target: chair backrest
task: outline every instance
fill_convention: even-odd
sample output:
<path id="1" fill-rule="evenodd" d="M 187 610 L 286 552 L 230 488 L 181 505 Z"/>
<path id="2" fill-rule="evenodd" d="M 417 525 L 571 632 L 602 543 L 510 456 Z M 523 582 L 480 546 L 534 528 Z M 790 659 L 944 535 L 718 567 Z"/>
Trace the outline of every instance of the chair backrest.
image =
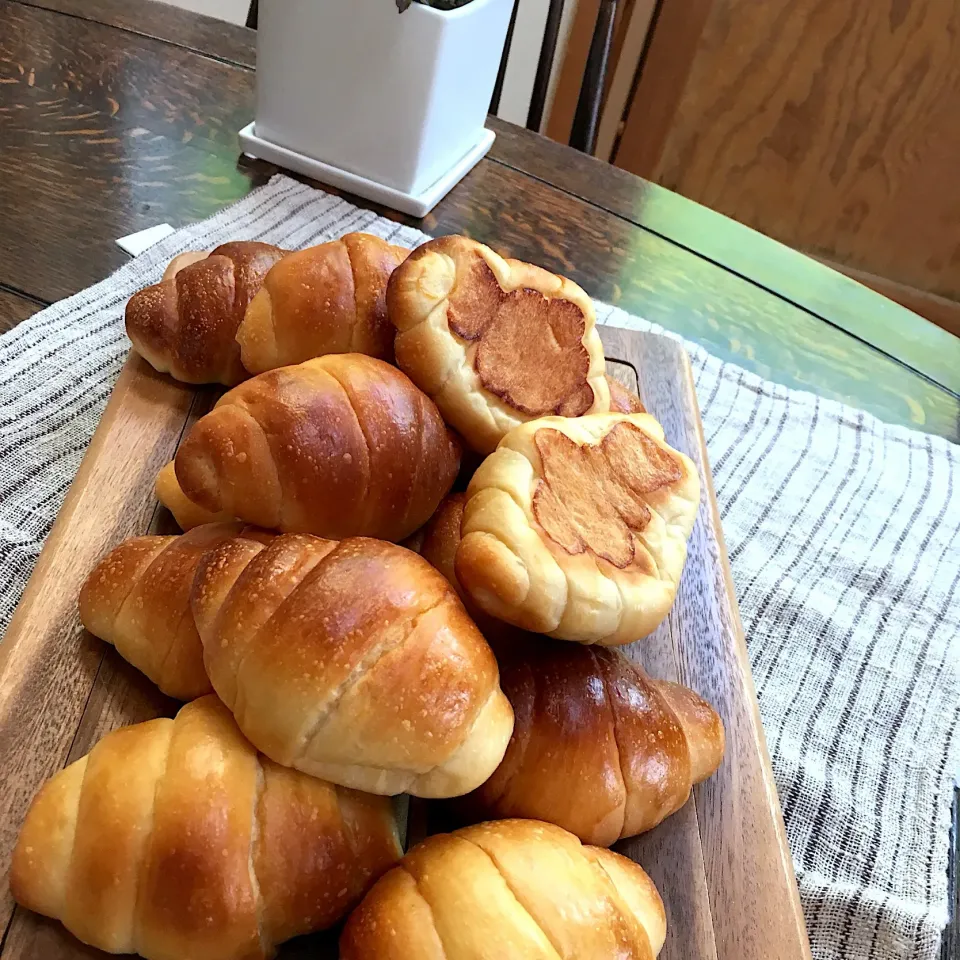
<path id="1" fill-rule="evenodd" d="M 579 86 L 569 143 L 578 149 L 592 152 L 596 142 L 619 0 L 594 0 L 592 10 L 583 11 L 589 19 L 591 12 L 595 14 L 592 35 L 582 74 L 575 79 Z M 526 122 L 528 129 L 539 131 L 542 126 L 550 88 L 557 64 L 557 51 L 566 0 L 549 0 Z M 513 49 L 514 33 L 520 0 L 514 0 L 512 15 L 490 111 L 497 114 L 500 105 L 507 64 Z M 577 9 L 575 20 L 581 15 Z"/>

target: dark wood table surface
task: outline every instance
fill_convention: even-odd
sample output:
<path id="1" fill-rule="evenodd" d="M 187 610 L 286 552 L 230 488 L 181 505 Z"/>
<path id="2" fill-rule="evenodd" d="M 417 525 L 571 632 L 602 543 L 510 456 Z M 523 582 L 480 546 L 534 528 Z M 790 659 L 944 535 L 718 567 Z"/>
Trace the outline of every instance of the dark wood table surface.
<path id="1" fill-rule="evenodd" d="M 489 156 L 422 222 L 379 210 L 431 233 L 463 233 L 490 244 L 502 253 L 535 262 L 572 278 L 595 296 L 676 331 L 714 353 L 767 378 L 854 405 L 887 420 L 960 441 L 960 341 L 894 303 L 808 258 L 673 193 L 492 117 L 497 140 Z M 0 330 L 10 329 L 44 306 L 96 282 L 127 259 L 114 240 L 162 221 L 179 226 L 209 215 L 264 183 L 277 168 L 239 155 L 236 132 L 253 118 L 256 33 L 148 0 L 0 0 Z"/>

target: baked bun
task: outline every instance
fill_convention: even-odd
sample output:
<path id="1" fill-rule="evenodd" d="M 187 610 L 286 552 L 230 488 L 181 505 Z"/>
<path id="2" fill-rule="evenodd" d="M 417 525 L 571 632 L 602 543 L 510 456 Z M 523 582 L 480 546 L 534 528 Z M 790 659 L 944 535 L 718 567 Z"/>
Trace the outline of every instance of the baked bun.
<path id="1" fill-rule="evenodd" d="M 456 577 L 455 566 L 455 556 L 461 540 L 461 526 L 466 500 L 466 493 L 455 493 L 447 496 L 441 503 L 434 514 L 422 530 L 419 546 L 417 552 L 443 575 L 454 588 L 463 602 L 470 603 L 469 597 L 463 591 Z"/>
<path id="2" fill-rule="evenodd" d="M 456 576 L 455 565 L 455 556 L 461 540 L 461 524 L 466 502 L 466 493 L 454 493 L 445 498 L 422 530 L 417 547 L 417 552 L 443 575 L 456 591 L 469 615 L 498 656 L 502 646 L 511 644 L 515 635 L 523 633 L 512 626 L 486 613 L 475 604 L 461 586 Z"/>
<path id="3" fill-rule="evenodd" d="M 652 679 L 617 650 L 560 643 L 527 635 L 525 642 L 515 638 L 506 653 L 500 651 L 501 687 L 513 706 L 516 726 L 503 761 L 492 777 L 464 801 L 464 808 L 476 819 L 523 817 L 552 822 L 576 834 L 583 842 L 609 846 L 618 840 L 650 830 L 686 803 L 692 786 L 713 774 L 723 758 L 724 740 L 723 724 L 714 710 L 694 692 L 678 684 Z"/>
<path id="4" fill-rule="evenodd" d="M 209 513 L 224 513 L 268 529 L 310 533 L 335 539 L 361 534 L 396 541 L 407 537 L 430 517 L 458 474 L 459 448 L 432 401 L 393 365 L 360 354 L 331 355 L 259 375 L 225 394 L 210 413 L 198 420 L 181 445 L 175 459 L 176 478 L 185 497 Z"/>
<path id="5" fill-rule="evenodd" d="M 244 367 L 254 374 L 329 354 L 360 353 L 392 361 L 394 330 L 387 315 L 385 296 L 389 276 L 411 251 L 365 233 L 350 233 L 339 239 L 293 253 L 275 265 L 265 277 L 262 288 L 252 300 L 236 335 Z"/>
<path id="6" fill-rule="evenodd" d="M 110 551 L 89 575 L 80 592 L 79 605 L 81 621 L 91 633 L 113 645 L 124 658 L 142 672 L 166 694 L 177 699 L 191 700 L 213 690 L 203 667 L 203 652 L 190 609 L 190 594 L 196 568 L 205 553 L 222 542 L 241 535 L 262 538 L 269 536 L 238 523 L 201 525 L 183 536 L 144 536 L 127 540 Z"/>
<path id="7" fill-rule="evenodd" d="M 457 580 L 475 604 L 491 615 L 537 633 L 579 642 L 618 646 L 647 635 L 663 620 L 673 603 L 699 501 L 699 479 L 691 460 L 664 443 L 662 426 L 650 415 L 605 413 L 578 418 L 546 418 L 515 427 L 483 463 L 469 484 L 455 564 Z"/>
<path id="8" fill-rule="evenodd" d="M 521 423 L 548 415 L 577 416 L 610 409 L 602 345 L 595 327 L 595 312 L 590 298 L 575 283 L 532 265 L 502 258 L 484 245 L 456 235 L 431 241 L 416 249 L 391 277 L 387 297 L 390 317 L 397 329 L 395 347 L 397 364 L 434 400 L 445 418 L 477 452 L 490 453 L 509 430 Z"/>
<path id="9" fill-rule="evenodd" d="M 603 958 L 653 960 L 662 948 L 667 930 L 663 904 L 654 884 L 638 864 L 606 849 L 582 845 L 573 835 L 551 824 L 507 819 L 430 837 L 418 845 L 376 883 L 346 923 L 340 942 L 340 960 L 543 960 Z"/>
<path id="10" fill-rule="evenodd" d="M 614 378 L 608 375 L 607 380 L 610 397 L 610 411 L 621 413 L 645 413 L 646 409 L 638 396 Z"/>
<path id="11" fill-rule="evenodd" d="M 330 781 L 374 793 L 443 797 L 464 794 L 482 783 L 499 764 L 513 728 L 512 710 L 499 687 L 495 657 L 446 580 L 419 556 L 397 545 L 359 537 L 335 542 L 305 535 L 284 535 L 265 546 L 240 539 L 227 542 L 205 556 L 194 582 L 193 611 L 203 644 L 205 666 L 215 689 L 253 744 L 276 761 Z"/>
<path id="12" fill-rule="evenodd" d="M 387 800 L 343 789 L 285 768 L 257 754 L 217 698 L 209 695 L 183 707 L 174 719 L 157 719 L 108 733 L 88 755 L 65 768 L 46 783 L 32 803 L 13 854 L 10 878 L 11 892 L 22 906 L 60 920 L 79 940 L 111 953 L 138 953 L 149 960 L 266 960 L 282 940 L 332 926 L 358 901 L 369 885 L 401 855 L 396 819 Z M 34 956 L 90 955 L 85 951 L 64 947 L 64 951 L 38 952 Z"/>
<path id="13" fill-rule="evenodd" d="M 241 364 L 240 350 L 235 337 L 248 305 L 258 291 L 268 271 L 287 252 L 274 246 L 254 241 L 237 241 L 220 245 L 207 256 L 193 252 L 179 255 L 169 265 L 162 281 L 137 292 L 127 304 L 125 315 L 126 331 L 137 352 L 160 372 L 166 372 L 178 380 L 194 384 L 221 383 L 231 387 L 248 376 Z"/>
<path id="14" fill-rule="evenodd" d="M 204 524 L 227 522 L 233 520 L 233 516 L 227 511 L 212 512 L 204 509 L 187 498 L 176 479 L 175 465 L 172 461 L 159 471 L 155 484 L 155 494 L 159 502 L 168 509 L 181 529 L 187 531 Z"/>

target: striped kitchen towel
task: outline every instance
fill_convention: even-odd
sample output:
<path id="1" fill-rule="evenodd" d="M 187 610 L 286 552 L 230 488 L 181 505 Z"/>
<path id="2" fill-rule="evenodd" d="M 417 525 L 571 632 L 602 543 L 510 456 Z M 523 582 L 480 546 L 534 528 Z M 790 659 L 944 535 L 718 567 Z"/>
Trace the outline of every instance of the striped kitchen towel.
<path id="1" fill-rule="evenodd" d="M 936 956 L 947 915 L 947 871 L 950 798 L 960 763 L 960 597 L 960 478 L 957 448 L 940 439 L 882 423 L 858 410 L 766 382 L 689 344 L 736 587 L 814 955 L 819 960 L 930 960 Z M 281 176 L 269 184 L 211 219 L 179 231 L 99 284 L 35 315 L 0 339 L 0 623 L 5 628 L 92 434 L 129 346 L 121 325 L 125 302 L 135 290 L 158 279 L 168 258 L 184 249 L 209 248 L 228 239 L 256 238 L 294 249 L 361 229 L 412 247 L 423 235 Z M 609 306 L 597 305 L 600 322 L 644 330 L 651 325 Z"/>

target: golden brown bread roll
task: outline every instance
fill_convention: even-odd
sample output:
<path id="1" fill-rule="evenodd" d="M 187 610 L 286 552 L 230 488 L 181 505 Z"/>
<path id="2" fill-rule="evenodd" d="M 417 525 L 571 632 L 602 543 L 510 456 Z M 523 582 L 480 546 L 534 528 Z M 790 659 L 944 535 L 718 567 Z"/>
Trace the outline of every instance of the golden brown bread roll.
<path id="1" fill-rule="evenodd" d="M 304 535 L 283 535 L 265 546 L 242 539 L 229 540 L 205 556 L 194 581 L 193 612 L 204 647 L 205 665 L 216 692 L 233 711 L 242 730 L 259 749 L 278 762 L 331 781 L 375 793 L 442 797 L 463 794 L 481 784 L 500 763 L 512 730 L 513 714 L 499 687 L 495 657 L 445 579 L 416 554 L 394 544 L 362 538 L 334 542 Z"/>
<path id="2" fill-rule="evenodd" d="M 395 344 L 397 364 L 436 402 L 445 419 L 473 449 L 485 454 L 491 452 L 505 433 L 522 422 L 548 415 L 576 416 L 609 409 L 609 389 L 604 374 L 605 364 L 591 300 L 576 284 L 532 265 L 502 258 L 487 247 L 464 237 L 445 237 L 423 244 L 393 274 L 386 294 L 390 317 L 397 329 Z"/>
<path id="3" fill-rule="evenodd" d="M 456 577 L 473 602 L 487 613 L 529 630 L 567 640 L 616 646 L 648 635 L 665 617 L 673 603 L 699 501 L 699 479 L 691 460 L 664 443 L 662 428 L 651 415 L 605 413 L 578 418 L 548 418 L 524 424 L 510 432 L 477 471 L 470 483 L 455 563 Z"/>
<path id="4" fill-rule="evenodd" d="M 271 245 L 254 241 L 238 241 L 220 245 L 207 257 L 193 253 L 183 254 L 173 260 L 162 281 L 137 292 L 127 304 L 125 318 L 127 333 L 137 351 L 156 369 L 184 382 L 236 384 L 247 377 L 240 360 L 240 350 L 235 337 L 248 305 L 259 289 L 268 271 L 286 252 Z"/>
<path id="5" fill-rule="evenodd" d="M 328 356 L 261 374 L 225 394 L 213 410 L 196 423 L 180 447 L 175 460 L 176 477 L 185 496 L 208 512 L 226 513 L 262 527 L 289 532 L 305 532 L 336 539 L 359 534 L 400 541 L 428 519 L 456 479 L 460 450 L 433 403 L 405 375 L 387 363 L 355 353 Z"/>
<path id="6" fill-rule="evenodd" d="M 91 573 L 80 590 L 79 605 L 81 621 L 90 632 L 116 647 L 119 653 L 148 677 L 167 695 L 183 700 L 191 700 L 212 690 L 203 665 L 203 652 L 190 609 L 190 593 L 197 566 L 205 553 L 222 542 L 241 535 L 263 539 L 267 535 L 238 523 L 201 525 L 183 536 L 144 536 L 127 540 L 108 553 Z"/>
<path id="7" fill-rule="evenodd" d="M 455 493 L 447 496 L 438 507 L 434 514 L 422 530 L 418 553 L 440 572 L 454 588 L 466 607 L 470 602 L 469 598 L 462 589 L 456 577 L 455 568 L 455 555 L 461 539 L 461 525 L 466 499 L 466 493 Z"/>
<path id="8" fill-rule="evenodd" d="M 295 252 L 275 265 L 266 276 L 262 288 L 250 304 L 237 334 L 243 365 L 253 374 L 329 354 L 360 353 L 392 361 L 394 331 L 387 315 L 385 296 L 387 283 L 393 271 L 410 252 L 367 233 L 349 233 L 341 239 Z"/>
<path id="9" fill-rule="evenodd" d="M 512 643 L 513 637 L 518 631 L 513 627 L 479 609 L 462 588 L 456 576 L 455 567 L 455 555 L 461 539 L 461 523 L 466 501 L 466 493 L 456 493 L 449 495 L 443 500 L 431 519 L 422 529 L 417 552 L 443 575 L 456 591 L 471 618 L 497 654 L 500 645 Z"/>
<path id="10" fill-rule="evenodd" d="M 713 774 L 722 760 L 725 734 L 719 716 L 703 699 L 681 685 L 652 679 L 617 650 L 538 640 L 527 634 L 525 642 L 516 638 L 506 654 L 501 650 L 501 686 L 515 710 L 515 728 L 501 767 L 462 805 L 477 819 L 523 817 L 552 822 L 576 834 L 583 842 L 605 846 L 653 828 L 687 801 L 692 786 Z"/>
<path id="11" fill-rule="evenodd" d="M 430 837 L 407 854 L 400 864 L 381 877 L 350 917 L 340 940 L 340 960 L 583 960 L 620 958 L 627 960 L 653 960 L 661 951 L 667 930 L 664 908 L 656 887 L 638 864 L 606 849 L 581 845 L 577 838 L 556 826 L 525 820 L 505 820 Z"/>
<path id="12" fill-rule="evenodd" d="M 172 258 L 162 276 L 162 280 L 167 280 L 173 278 L 182 269 L 209 257 L 210 251 L 187 251 Z"/>
<path id="13" fill-rule="evenodd" d="M 187 498 L 180 487 L 175 471 L 175 465 L 172 461 L 159 471 L 155 485 L 155 494 L 159 502 L 168 509 L 182 530 L 187 531 L 204 524 L 230 522 L 235 518 L 226 511 L 212 512 L 204 509 Z"/>
<path id="14" fill-rule="evenodd" d="M 610 411 L 621 413 L 645 413 L 646 409 L 639 397 L 613 377 L 606 375 L 610 397 Z"/>
<path id="15" fill-rule="evenodd" d="M 389 801 L 346 790 L 282 767 L 259 755 L 242 736 L 226 708 L 210 695 L 183 707 L 175 720 L 159 719 L 118 730 L 105 736 L 88 755 L 51 778 L 33 801 L 13 855 L 10 886 L 17 901 L 27 908 L 58 919 L 81 941 L 112 953 L 138 953 L 150 960 L 250 960 L 272 956 L 277 942 L 335 924 L 361 896 L 370 883 L 399 858 L 401 850 Z"/>

